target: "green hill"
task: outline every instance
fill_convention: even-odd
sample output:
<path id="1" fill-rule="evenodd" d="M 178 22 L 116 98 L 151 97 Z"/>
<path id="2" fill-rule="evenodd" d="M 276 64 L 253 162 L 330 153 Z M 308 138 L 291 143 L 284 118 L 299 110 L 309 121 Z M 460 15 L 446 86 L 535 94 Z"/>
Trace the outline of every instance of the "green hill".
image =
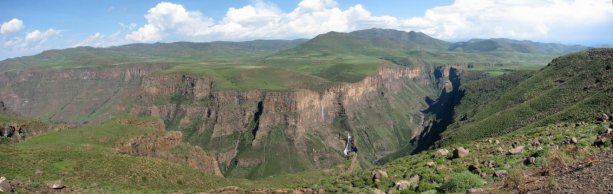
<path id="1" fill-rule="evenodd" d="M 449 50 L 455 51 L 472 52 L 508 52 L 535 53 L 554 53 L 565 54 L 579 51 L 587 49 L 586 47 L 578 45 L 566 45 L 554 43 L 542 43 L 530 41 L 525 40 L 523 41 L 501 38 L 496 38 L 492 39 L 472 39 L 468 41 L 464 42 L 460 42 L 450 45 Z"/>
<path id="2" fill-rule="evenodd" d="M 613 49 L 594 49 L 593 50 L 574 53 L 555 59 L 544 68 L 532 74 L 516 73 L 501 77 L 491 78 L 463 86 L 464 97 L 456 109 L 455 122 L 442 135 L 441 144 L 448 144 L 454 142 L 461 142 L 504 134 L 525 127 L 535 127 L 560 122 L 575 122 L 589 120 L 604 113 L 611 114 L 613 110 L 613 101 L 608 100 L 613 94 Z"/>

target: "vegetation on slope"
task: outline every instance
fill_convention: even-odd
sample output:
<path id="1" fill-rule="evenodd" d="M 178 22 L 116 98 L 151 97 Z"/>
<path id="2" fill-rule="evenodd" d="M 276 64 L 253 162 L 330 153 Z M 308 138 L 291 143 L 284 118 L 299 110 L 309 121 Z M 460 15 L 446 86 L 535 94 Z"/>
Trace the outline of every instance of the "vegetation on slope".
<path id="1" fill-rule="evenodd" d="M 485 181 L 489 184 L 501 182 L 509 187 L 505 189 L 521 189 L 522 185 L 526 183 L 526 172 L 545 173 L 557 167 L 572 165 L 575 161 L 608 149 L 595 147 L 592 143 L 608 124 L 597 124 L 575 125 L 573 122 L 543 127 L 521 129 L 499 137 L 446 146 L 440 148 L 451 151 L 458 147 L 466 148 L 469 152 L 467 156 L 462 158 L 454 158 L 451 152 L 445 156 L 436 155 L 438 150 L 425 151 L 418 154 L 400 158 L 382 166 L 369 169 L 360 170 L 351 174 L 337 176 L 324 179 L 312 187 L 319 188 L 331 193 L 367 193 L 376 190 L 397 193 L 413 193 L 464 192 L 468 189 L 480 187 L 484 184 L 479 181 Z M 521 153 L 509 154 L 514 145 L 525 147 Z M 405 189 L 398 189 L 398 183 L 409 180 L 411 186 Z M 485 186 L 485 190 L 491 192 L 501 192 L 500 188 Z M 387 176 L 376 178 L 374 173 L 382 170 Z M 528 161 L 534 156 L 534 164 Z M 573 143 L 571 138 L 576 138 L 577 142 Z"/>
<path id="2" fill-rule="evenodd" d="M 563 121 L 568 122 L 580 121 L 613 111 L 613 102 L 607 99 L 613 96 L 613 71 L 611 67 L 613 62 L 613 57 L 607 56 L 592 56 L 597 50 L 586 52 L 581 52 L 554 59 L 548 66 L 540 70 L 527 79 L 517 82 L 528 75 L 522 73 L 480 81 L 472 85 L 465 87 L 465 99 L 459 107 L 456 117 L 457 122 L 444 132 L 441 144 L 449 144 L 455 142 L 461 142 L 504 134 L 520 128 L 542 126 Z M 494 90 L 490 88 L 502 88 L 502 90 Z M 613 50 L 604 50 L 608 53 Z"/>

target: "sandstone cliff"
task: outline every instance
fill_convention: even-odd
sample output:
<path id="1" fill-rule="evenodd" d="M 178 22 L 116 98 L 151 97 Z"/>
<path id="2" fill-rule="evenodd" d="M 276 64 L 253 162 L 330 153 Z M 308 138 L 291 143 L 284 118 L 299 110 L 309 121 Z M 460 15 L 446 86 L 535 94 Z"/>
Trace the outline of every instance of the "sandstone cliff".
<path id="1" fill-rule="evenodd" d="M 258 178 L 282 172 L 295 172 L 310 169 L 331 167 L 345 160 L 342 154 L 347 132 L 354 136 L 361 163 L 365 165 L 401 148 L 420 132 L 422 119 L 421 110 L 427 107 L 425 97 L 436 98 L 441 89 L 452 87 L 448 80 L 450 67 L 434 68 L 430 66 L 394 67 L 381 67 L 376 74 L 355 83 L 342 83 L 320 91 L 299 89 L 287 91 L 217 91 L 215 80 L 209 78 L 177 73 L 153 73 L 164 65 L 128 65 L 99 69 L 74 69 L 66 71 L 42 70 L 6 71 L 0 74 L 0 100 L 5 108 L 18 114 L 36 117 L 40 119 L 78 124 L 104 120 L 115 114 L 130 113 L 158 117 L 164 120 L 167 129 L 181 131 L 183 140 L 199 147 L 217 163 L 221 172 L 227 176 Z"/>

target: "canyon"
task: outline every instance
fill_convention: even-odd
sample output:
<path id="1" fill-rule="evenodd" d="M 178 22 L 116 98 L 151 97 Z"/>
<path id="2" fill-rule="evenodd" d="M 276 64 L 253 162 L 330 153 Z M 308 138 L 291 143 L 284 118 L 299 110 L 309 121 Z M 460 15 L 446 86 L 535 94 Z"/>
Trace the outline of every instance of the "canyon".
<path id="1" fill-rule="evenodd" d="M 418 65 L 402 66 L 381 65 L 376 73 L 354 83 L 339 83 L 319 91 L 305 89 L 273 90 L 230 90 L 218 89 L 216 79 L 204 76 L 196 76 L 185 73 L 158 73 L 169 66 L 164 64 L 136 64 L 94 68 L 77 68 L 65 70 L 40 69 L 10 70 L 6 65 L 0 75 L 0 99 L 6 111 L 55 123 L 65 123 L 71 126 L 77 126 L 100 122 L 122 114 L 133 114 L 153 117 L 163 121 L 165 130 L 180 131 L 182 140 L 198 147 L 215 159 L 206 159 L 215 162 L 220 170 L 205 170 L 220 175 L 232 177 L 260 178 L 283 172 L 297 172 L 312 169 L 330 168 L 346 160 L 342 153 L 348 132 L 354 136 L 360 163 L 364 166 L 371 166 L 373 162 L 406 146 L 422 133 L 422 110 L 429 108 L 426 99 L 435 99 L 457 89 L 458 85 L 451 84 L 459 74 L 462 67 L 449 65 L 441 66 Z"/>

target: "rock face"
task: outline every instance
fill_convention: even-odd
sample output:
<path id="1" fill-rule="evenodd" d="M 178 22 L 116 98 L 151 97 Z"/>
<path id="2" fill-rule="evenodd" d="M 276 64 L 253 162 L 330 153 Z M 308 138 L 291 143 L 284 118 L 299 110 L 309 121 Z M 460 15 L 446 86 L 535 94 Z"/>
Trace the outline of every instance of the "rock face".
<path id="1" fill-rule="evenodd" d="M 460 147 L 456 148 L 453 152 L 453 158 L 461 158 L 465 157 L 469 154 L 469 150 L 466 149 L 462 147 Z"/>
<path id="2" fill-rule="evenodd" d="M 182 133 L 177 131 L 172 131 L 163 136 L 157 136 L 153 135 L 136 137 L 125 142 L 120 143 L 117 147 L 118 152 L 138 156 L 145 156 L 161 158 L 176 162 L 185 164 L 193 168 L 212 174 L 219 176 L 223 176 L 214 157 L 211 156 L 205 152 L 199 147 L 190 145 L 182 142 Z"/>
<path id="3" fill-rule="evenodd" d="M 449 76 L 460 71 L 451 71 L 452 67 L 435 68 L 430 66 L 394 67 L 381 67 L 376 74 L 354 83 L 340 83 L 317 91 L 301 89 L 285 91 L 243 90 L 219 90 L 215 79 L 178 73 L 154 73 L 166 65 L 123 65 L 100 69 L 41 70 L 5 71 L 0 73 L 0 108 L 26 116 L 31 116 L 45 120 L 78 124 L 102 121 L 115 114 L 129 113 L 157 117 L 163 120 L 167 129 L 183 131 L 183 140 L 200 147 L 218 162 L 219 170 L 226 176 L 258 178 L 281 172 L 294 172 L 316 168 L 328 168 L 344 160 L 342 153 L 345 134 L 350 133 L 363 161 L 374 161 L 403 147 L 421 132 L 421 115 L 419 111 L 427 106 L 423 99 L 427 96 L 435 96 L 442 90 L 450 90 Z"/>
<path id="4" fill-rule="evenodd" d="M 6 142 L 13 143 L 25 140 L 26 139 L 43 133 L 44 132 L 54 129 L 52 125 L 42 122 L 38 121 L 22 120 L 16 119 L 18 120 L 7 122 L 0 122 L 0 143 Z"/>

